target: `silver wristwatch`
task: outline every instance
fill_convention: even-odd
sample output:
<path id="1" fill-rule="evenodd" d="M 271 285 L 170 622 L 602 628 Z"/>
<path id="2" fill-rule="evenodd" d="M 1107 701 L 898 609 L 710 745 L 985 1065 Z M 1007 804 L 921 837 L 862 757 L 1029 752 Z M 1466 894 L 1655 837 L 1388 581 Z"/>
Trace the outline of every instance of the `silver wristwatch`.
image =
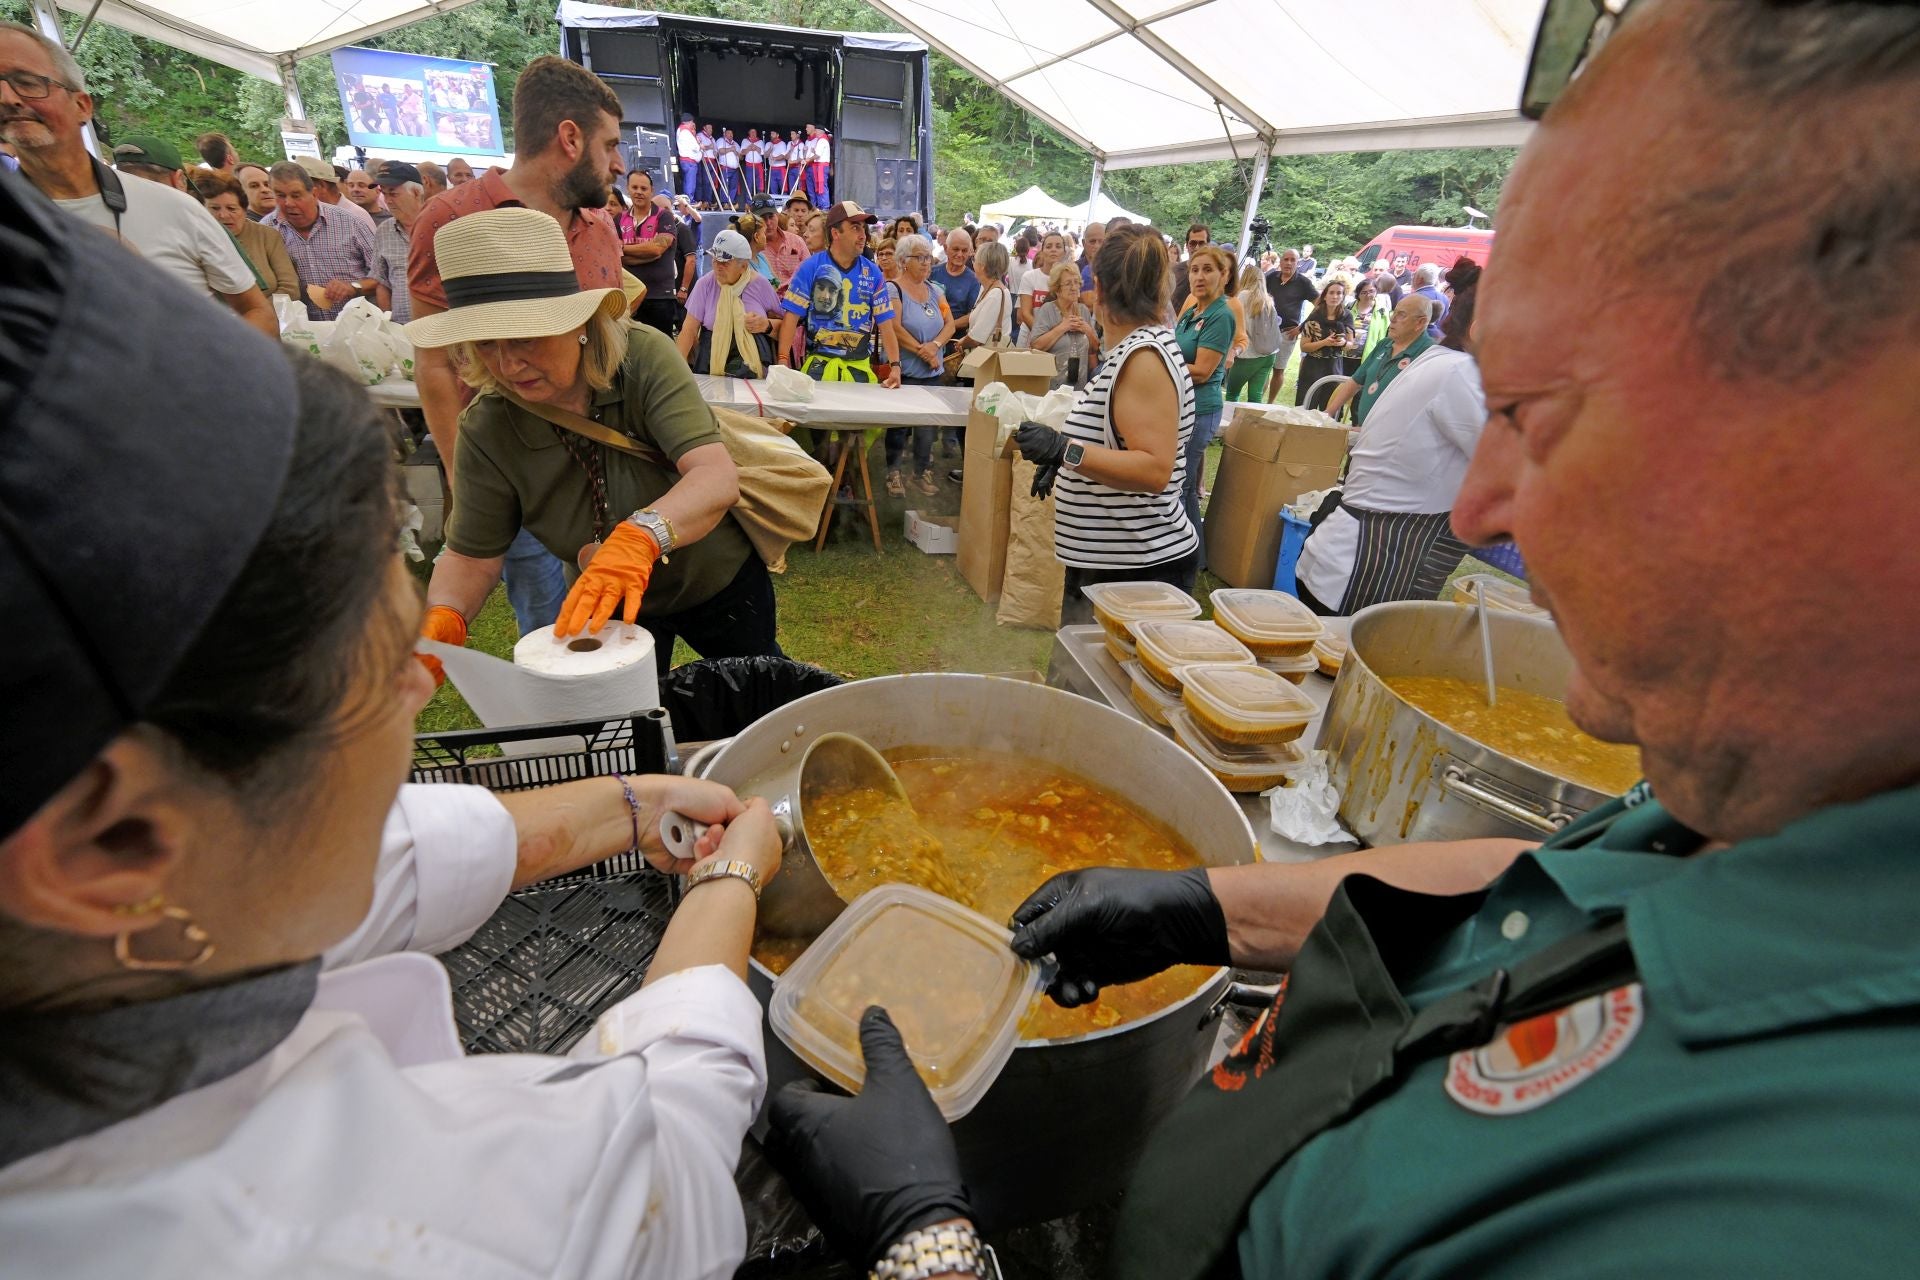
<path id="1" fill-rule="evenodd" d="M 656 540 L 663 562 L 675 546 L 675 535 L 670 521 L 652 508 L 637 510 L 628 517 L 629 522 L 647 531 Z"/>
<path id="2" fill-rule="evenodd" d="M 928 1280 L 932 1277 L 954 1274 L 983 1277 L 987 1280 L 1002 1280 L 997 1258 L 991 1247 L 983 1243 L 970 1226 L 951 1224 L 920 1229 L 910 1233 L 890 1247 L 886 1254 L 874 1264 L 869 1280 Z"/>

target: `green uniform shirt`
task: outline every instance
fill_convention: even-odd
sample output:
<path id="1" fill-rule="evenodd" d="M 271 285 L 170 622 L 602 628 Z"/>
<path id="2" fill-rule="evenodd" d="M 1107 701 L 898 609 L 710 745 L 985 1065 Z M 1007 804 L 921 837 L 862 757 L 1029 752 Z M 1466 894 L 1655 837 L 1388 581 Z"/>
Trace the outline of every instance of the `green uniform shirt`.
<path id="1" fill-rule="evenodd" d="M 1689 859 L 1701 838 L 1675 823 L 1642 786 L 1517 862 L 1405 991 L 1415 1008 L 1623 908 L 1642 982 L 1497 1037 L 1488 1050 L 1424 1062 L 1383 1100 L 1306 1143 L 1256 1194 L 1238 1248 L 1246 1277 L 1773 1277 L 1913 1275 L 1920 1271 L 1920 789 L 1824 810 L 1768 837 Z"/>
<path id="2" fill-rule="evenodd" d="M 1205 380 L 1194 379 L 1194 402 L 1196 414 L 1218 413 L 1223 408 L 1223 389 L 1226 371 L 1226 355 L 1232 346 L 1235 330 L 1233 315 L 1226 298 L 1217 298 L 1204 309 L 1197 306 L 1189 307 L 1177 318 L 1175 330 L 1176 341 L 1189 365 L 1196 361 L 1199 350 L 1213 350 L 1222 356 L 1212 372 Z"/>
<path id="3" fill-rule="evenodd" d="M 576 576 L 579 549 L 595 540 L 594 500 L 587 472 L 560 438 L 563 430 L 493 394 L 478 396 L 462 414 L 456 456 L 453 511 L 447 528 L 447 545 L 460 554 L 485 559 L 504 555 L 522 525 L 568 568 L 569 581 Z M 630 332 L 629 352 L 609 389 L 595 393 L 590 416 L 677 461 L 690 450 L 723 439 L 690 370 L 671 341 L 654 329 L 636 325 Z M 642 603 L 642 617 L 658 617 L 703 604 L 728 585 L 754 550 L 736 520 L 725 519 L 699 542 L 677 549 L 654 569 Z M 596 450 L 603 459 L 610 529 L 626 516 L 659 500 L 680 478 L 676 470 L 569 435 L 580 451 Z"/>

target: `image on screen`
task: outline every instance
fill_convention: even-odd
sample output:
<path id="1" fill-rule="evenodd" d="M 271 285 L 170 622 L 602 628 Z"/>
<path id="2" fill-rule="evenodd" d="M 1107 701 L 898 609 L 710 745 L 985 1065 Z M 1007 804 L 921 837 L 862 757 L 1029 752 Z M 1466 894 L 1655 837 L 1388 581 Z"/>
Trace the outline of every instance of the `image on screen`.
<path id="1" fill-rule="evenodd" d="M 332 54 L 334 74 L 351 143 L 356 146 L 491 155 L 505 154 L 492 68 L 487 64 L 360 48 L 342 48 Z"/>

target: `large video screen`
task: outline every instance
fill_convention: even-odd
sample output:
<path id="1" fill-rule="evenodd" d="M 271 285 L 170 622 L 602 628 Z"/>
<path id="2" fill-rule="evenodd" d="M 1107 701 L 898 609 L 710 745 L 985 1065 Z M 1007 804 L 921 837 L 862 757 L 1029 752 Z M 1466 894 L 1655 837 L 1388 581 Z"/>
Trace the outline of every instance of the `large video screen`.
<path id="1" fill-rule="evenodd" d="M 351 144 L 364 147 L 492 155 L 505 154 L 492 68 L 488 64 L 352 47 L 335 50 L 331 59 Z"/>

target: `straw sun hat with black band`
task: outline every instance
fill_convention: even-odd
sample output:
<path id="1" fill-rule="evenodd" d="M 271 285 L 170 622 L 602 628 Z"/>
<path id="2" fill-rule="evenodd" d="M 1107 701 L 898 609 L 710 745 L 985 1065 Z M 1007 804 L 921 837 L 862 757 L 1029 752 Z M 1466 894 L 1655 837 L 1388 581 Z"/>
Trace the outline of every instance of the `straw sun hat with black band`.
<path id="1" fill-rule="evenodd" d="M 440 227 L 434 235 L 434 251 L 449 306 L 447 311 L 413 320 L 404 329 L 415 346 L 434 348 L 469 342 L 538 338 L 570 332 L 601 311 L 615 317 L 624 315 L 629 304 L 621 288 L 581 290 L 563 230 L 551 216 L 532 209 L 504 207 L 463 216 Z"/>

